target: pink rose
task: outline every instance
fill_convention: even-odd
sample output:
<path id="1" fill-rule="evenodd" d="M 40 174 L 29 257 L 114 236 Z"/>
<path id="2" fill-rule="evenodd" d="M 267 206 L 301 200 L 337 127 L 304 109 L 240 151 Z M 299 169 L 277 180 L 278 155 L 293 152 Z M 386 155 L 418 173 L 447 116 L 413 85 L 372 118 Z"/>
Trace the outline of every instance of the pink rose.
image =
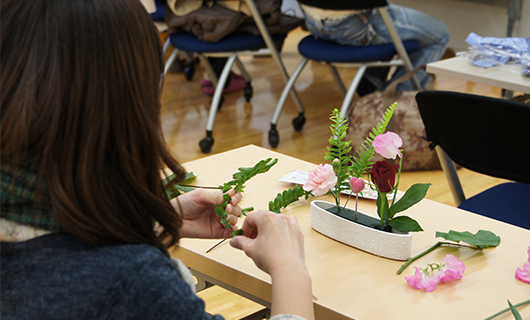
<path id="1" fill-rule="evenodd" d="M 382 156 L 387 159 L 395 159 L 397 156 L 402 157 L 401 153 L 399 149 L 403 143 L 402 139 L 395 133 L 390 131 L 383 134 L 376 136 L 373 141 L 372 144 L 376 152 Z"/>
<path id="2" fill-rule="evenodd" d="M 427 292 L 433 291 L 440 280 L 439 277 L 439 273 L 435 273 L 431 275 L 426 274 L 423 270 L 420 271 L 417 267 L 413 267 L 416 269 L 414 276 L 405 277 L 408 284 L 419 290 L 423 289 Z"/>
<path id="3" fill-rule="evenodd" d="M 320 164 L 313 170 L 309 172 L 309 177 L 307 182 L 303 186 L 304 191 L 311 191 L 314 196 L 320 196 L 325 194 L 334 187 L 337 181 L 337 178 L 334 172 L 332 165 L 328 164 L 324 165 Z"/>
<path id="4" fill-rule="evenodd" d="M 349 183 L 352 193 L 358 193 L 360 192 L 364 189 L 365 185 L 365 181 L 362 179 L 355 177 L 351 177 Z"/>
<path id="5" fill-rule="evenodd" d="M 441 269 L 442 276 L 441 274 L 440 280 L 442 283 L 448 281 L 461 279 L 465 270 L 465 266 L 455 255 L 447 254 L 443 259 L 444 265 Z"/>

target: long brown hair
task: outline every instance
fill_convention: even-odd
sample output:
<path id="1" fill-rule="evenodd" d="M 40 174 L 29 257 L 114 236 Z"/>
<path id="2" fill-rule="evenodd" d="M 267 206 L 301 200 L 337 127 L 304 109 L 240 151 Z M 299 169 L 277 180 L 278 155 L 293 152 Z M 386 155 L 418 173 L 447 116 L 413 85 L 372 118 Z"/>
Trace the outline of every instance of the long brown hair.
<path id="1" fill-rule="evenodd" d="M 37 160 L 39 176 L 50 196 L 56 219 L 67 231 L 89 244 L 100 245 L 127 243 L 146 243 L 155 244 L 169 236 L 169 246 L 178 243 L 181 219 L 166 197 L 160 178 L 160 171 L 166 166 L 177 174 L 178 181 L 184 177 L 184 170 L 170 154 L 164 140 L 160 123 L 159 83 L 163 68 L 162 51 L 159 37 L 151 19 L 139 1 L 122 0 L 1 0 L 1 149 L 2 161 L 31 157 Z M 157 237 L 152 228 L 155 221 L 164 227 L 164 232 Z"/>

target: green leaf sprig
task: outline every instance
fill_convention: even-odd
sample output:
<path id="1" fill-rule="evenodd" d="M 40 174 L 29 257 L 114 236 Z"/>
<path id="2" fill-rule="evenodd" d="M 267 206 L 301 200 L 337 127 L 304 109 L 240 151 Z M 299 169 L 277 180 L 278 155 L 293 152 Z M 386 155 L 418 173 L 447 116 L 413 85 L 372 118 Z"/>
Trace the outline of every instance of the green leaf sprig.
<path id="1" fill-rule="evenodd" d="M 269 202 L 269 210 L 276 213 L 281 213 L 280 210 L 297 201 L 303 196 L 304 196 L 306 200 L 313 194 L 309 191 L 305 191 L 301 185 L 295 185 L 294 187 L 289 189 L 285 190 L 277 195 L 274 200 Z"/>
<path id="2" fill-rule="evenodd" d="M 227 192 L 232 189 L 234 189 L 236 193 L 242 193 L 244 190 L 246 182 L 258 174 L 264 173 L 277 163 L 278 159 L 267 158 L 269 159 L 259 161 L 257 164 L 252 167 L 242 167 L 238 168 L 239 171 L 233 174 L 233 180 L 225 183 L 220 187 L 224 194 L 223 197 L 224 201 L 221 205 L 216 205 L 214 210 L 221 218 L 220 223 L 226 228 L 232 231 L 232 236 L 244 234 L 242 230 L 234 230 L 230 224 L 230 220 L 226 208 L 232 199 L 230 195 Z M 253 210 L 253 208 L 246 208 L 241 210 L 244 216 L 249 211 Z"/>
<path id="3" fill-rule="evenodd" d="M 398 275 L 413 262 L 441 246 L 462 247 L 469 248 L 477 250 L 481 250 L 485 248 L 495 247 L 500 244 L 500 237 L 494 234 L 493 232 L 485 230 L 479 230 L 475 235 L 467 231 L 461 232 L 450 230 L 448 233 L 436 231 L 436 238 L 440 237 L 445 239 L 448 241 L 440 241 L 428 249 L 414 257 L 410 258 L 397 272 Z M 461 242 L 465 243 L 467 244 L 461 244 Z"/>
<path id="4" fill-rule="evenodd" d="M 343 141 L 347 134 L 347 129 L 348 127 L 345 115 L 341 114 L 338 109 L 334 109 L 330 117 L 331 123 L 330 128 L 332 135 L 329 140 L 330 145 L 327 148 L 324 159 L 333 162 L 335 173 L 337 177 L 337 181 L 335 187 L 331 192 L 338 208 L 340 205 L 340 195 L 342 190 L 348 188 L 349 171 L 351 167 L 351 157 L 349 154 L 352 148 L 350 147 L 351 141 Z M 338 160 L 339 164 L 335 165 L 334 161 Z"/>
<path id="5" fill-rule="evenodd" d="M 352 161 L 350 174 L 355 177 L 359 178 L 364 175 L 369 173 L 373 164 L 372 159 L 375 153 L 375 149 L 372 144 L 372 143 L 376 136 L 384 133 L 397 107 L 397 103 L 392 103 L 385 112 L 381 120 L 372 130 L 365 139 L 365 142 L 356 150 L 358 157 L 351 155 Z"/>

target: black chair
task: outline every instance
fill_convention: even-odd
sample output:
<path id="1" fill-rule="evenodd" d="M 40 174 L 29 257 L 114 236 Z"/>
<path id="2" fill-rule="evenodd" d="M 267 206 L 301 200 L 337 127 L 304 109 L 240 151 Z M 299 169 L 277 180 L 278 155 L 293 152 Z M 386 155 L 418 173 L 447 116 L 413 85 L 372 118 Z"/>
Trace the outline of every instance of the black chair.
<path id="1" fill-rule="evenodd" d="M 436 91 L 425 91 L 417 94 L 416 99 L 426 131 L 427 138 L 436 150 L 450 186 L 456 205 L 460 208 L 530 230 L 530 104 L 502 99 L 454 92 Z M 464 195 L 454 163 L 473 171 L 495 177 L 514 181 L 499 184 L 468 199 Z"/>
<path id="2" fill-rule="evenodd" d="M 271 121 L 271 127 L 269 131 L 269 142 L 273 148 L 279 145 L 279 135 L 276 126 L 289 92 L 309 60 L 319 62 L 327 65 L 344 99 L 340 109 L 342 114 L 346 114 L 359 84 L 367 69 L 368 68 L 402 66 L 408 71 L 414 70 L 407 53 L 419 50 L 421 45 L 416 41 L 402 41 L 386 8 L 388 4 L 386 0 L 373 0 L 369 1 L 363 0 L 348 1 L 336 0 L 297 0 L 300 3 L 328 10 L 363 10 L 377 8 L 380 13 L 391 36 L 393 43 L 380 45 L 362 46 L 349 46 L 318 39 L 310 35 L 301 40 L 298 49 L 303 58 L 292 75 L 281 96 Z M 347 91 L 335 67 L 342 67 L 359 68 Z M 301 104 L 296 106 L 299 114 L 292 122 L 295 131 L 301 131 L 305 122 L 304 109 Z M 412 82 L 416 88 L 420 88 L 419 82 L 413 77 Z"/>

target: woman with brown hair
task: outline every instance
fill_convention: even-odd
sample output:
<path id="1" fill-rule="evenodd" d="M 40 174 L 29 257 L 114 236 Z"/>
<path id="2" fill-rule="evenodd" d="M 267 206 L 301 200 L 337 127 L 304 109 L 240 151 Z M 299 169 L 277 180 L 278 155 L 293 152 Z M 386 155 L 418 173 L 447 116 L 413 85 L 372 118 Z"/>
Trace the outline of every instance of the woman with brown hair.
<path id="1" fill-rule="evenodd" d="M 199 190 L 180 196 L 172 204 L 165 194 L 160 177 L 161 170 L 167 167 L 177 175 L 174 183 L 182 181 L 185 171 L 170 154 L 164 141 L 160 125 L 159 84 L 163 69 L 162 52 L 158 35 L 149 16 L 138 0 L 2 0 L 0 4 L 1 16 L 1 236 L 1 318 L 6 319 L 207 319 L 203 301 L 194 294 L 189 272 L 175 259 L 171 259 L 166 248 L 178 244 L 180 237 L 225 238 L 230 235 L 220 224 L 212 208 L 223 201 L 221 193 Z M 303 239 L 296 219 L 263 211 L 259 211 L 245 218 L 242 228 L 245 234 L 230 241 L 234 247 L 242 249 L 273 279 L 273 315 L 294 314 L 312 320 L 311 281 L 304 262 Z M 235 225 L 240 212 L 238 205 L 241 196 L 232 193 L 234 201 L 227 209 L 231 215 L 231 223 Z"/>

